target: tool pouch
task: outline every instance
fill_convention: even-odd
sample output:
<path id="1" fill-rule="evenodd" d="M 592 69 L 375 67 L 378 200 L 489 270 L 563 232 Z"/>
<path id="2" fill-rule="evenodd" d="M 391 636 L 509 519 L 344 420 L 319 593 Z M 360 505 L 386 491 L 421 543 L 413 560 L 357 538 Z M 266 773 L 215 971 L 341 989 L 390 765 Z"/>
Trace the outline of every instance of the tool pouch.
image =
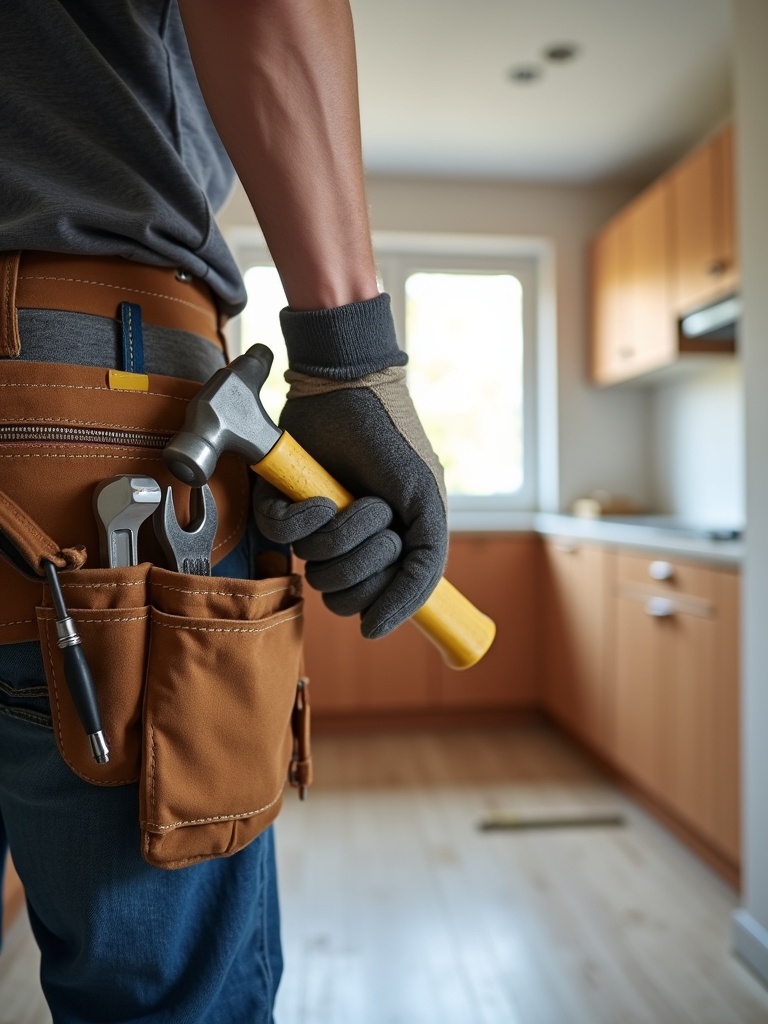
<path id="1" fill-rule="evenodd" d="M 155 566 L 159 550 L 146 529 L 139 565 L 121 569 L 83 568 L 87 550 L 99 550 L 91 497 L 98 480 L 120 473 L 147 475 L 174 486 L 174 504 L 182 527 L 189 522 L 188 489 L 167 476 L 159 455 L 163 444 L 181 425 L 187 400 L 198 390 L 193 382 L 150 376 L 146 392 L 123 391 L 111 386 L 106 370 L 53 364 L 4 362 L 0 395 L 0 462 L 3 486 L 0 501 L 0 642 L 41 640 L 57 746 L 67 765 L 87 782 L 105 787 L 139 782 L 142 854 L 154 866 L 173 868 L 236 852 L 258 835 L 278 814 L 286 775 L 302 791 L 311 781 L 306 680 L 301 679 L 301 578 L 287 573 L 254 580 L 188 576 Z M 45 560 L 56 564 L 66 606 L 78 629 L 93 676 L 110 751 L 109 763 L 96 765 L 64 679 L 51 599 L 43 580 Z M 220 514 L 213 562 L 228 553 L 243 535 L 249 511 L 247 469 L 239 460 L 225 457 L 211 482 Z M 62 549 L 50 536 L 75 539 L 81 546 Z"/>

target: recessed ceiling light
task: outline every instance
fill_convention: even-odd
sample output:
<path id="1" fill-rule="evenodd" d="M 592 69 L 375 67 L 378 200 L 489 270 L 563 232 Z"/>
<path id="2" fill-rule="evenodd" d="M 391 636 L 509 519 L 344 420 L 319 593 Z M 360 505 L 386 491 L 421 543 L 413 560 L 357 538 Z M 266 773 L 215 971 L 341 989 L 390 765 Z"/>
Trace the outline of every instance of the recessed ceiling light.
<path id="1" fill-rule="evenodd" d="M 541 78 L 543 74 L 543 70 L 539 65 L 527 64 L 525 65 L 518 65 L 509 69 L 508 74 L 509 79 L 520 84 L 529 84 Z"/>
<path id="2" fill-rule="evenodd" d="M 545 59 L 555 63 L 564 63 L 573 60 L 580 51 L 578 45 L 571 43 L 561 43 L 548 46 L 543 51 L 543 55 Z"/>

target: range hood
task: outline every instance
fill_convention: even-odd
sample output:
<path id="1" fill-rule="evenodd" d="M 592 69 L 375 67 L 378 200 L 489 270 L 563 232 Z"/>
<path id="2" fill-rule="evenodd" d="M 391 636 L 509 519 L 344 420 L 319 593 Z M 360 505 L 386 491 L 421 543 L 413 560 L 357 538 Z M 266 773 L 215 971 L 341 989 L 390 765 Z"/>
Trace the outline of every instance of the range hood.
<path id="1" fill-rule="evenodd" d="M 736 335 L 741 311 L 741 296 L 732 296 L 688 315 L 681 320 L 680 325 L 681 348 L 694 348 L 700 352 L 710 343 L 715 347 L 726 345 L 735 348 Z"/>

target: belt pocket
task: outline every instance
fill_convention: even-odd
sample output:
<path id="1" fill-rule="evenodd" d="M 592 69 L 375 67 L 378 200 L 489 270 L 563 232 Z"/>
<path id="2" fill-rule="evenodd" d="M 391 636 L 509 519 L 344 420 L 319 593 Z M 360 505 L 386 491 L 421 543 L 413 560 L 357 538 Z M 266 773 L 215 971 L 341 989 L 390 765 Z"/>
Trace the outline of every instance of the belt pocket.
<path id="1" fill-rule="evenodd" d="M 211 857 L 231 855 L 244 847 L 274 820 L 280 809 L 283 790 L 294 751 L 295 707 L 306 699 L 304 687 L 299 688 L 303 605 L 298 575 L 256 581 L 192 576 L 151 568 L 148 581 L 151 629 L 143 718 L 143 751 L 140 790 L 140 814 L 143 856 L 149 863 L 166 868 L 182 867 Z"/>
<path id="2" fill-rule="evenodd" d="M 71 769 L 88 783 L 106 786 L 124 785 L 139 780 L 141 757 L 141 712 L 149 636 L 150 616 L 147 604 L 147 579 L 149 562 L 122 569 L 84 569 L 59 575 L 65 602 L 81 636 L 82 648 L 92 673 L 104 728 L 110 747 L 110 761 L 98 767 L 93 760 L 88 740 L 77 713 L 64 677 L 62 654 L 57 644 L 54 608 L 45 605 L 35 608 L 47 680 L 54 733 L 60 754 Z"/>

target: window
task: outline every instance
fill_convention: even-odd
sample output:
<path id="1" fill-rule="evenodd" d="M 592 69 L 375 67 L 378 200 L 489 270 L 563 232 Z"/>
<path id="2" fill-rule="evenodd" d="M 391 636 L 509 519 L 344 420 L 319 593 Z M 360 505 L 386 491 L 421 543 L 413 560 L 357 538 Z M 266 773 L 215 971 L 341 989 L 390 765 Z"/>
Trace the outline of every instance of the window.
<path id="1" fill-rule="evenodd" d="M 376 250 L 381 287 L 391 294 L 399 341 L 409 354 L 407 373 L 410 391 L 426 430 L 444 466 L 451 510 L 464 513 L 535 508 L 536 503 L 535 394 L 536 258 L 503 255 L 490 251 L 451 252 L 450 241 L 435 236 L 427 251 L 409 251 L 398 247 L 398 237 L 388 237 Z M 262 395 L 266 410 L 276 419 L 284 401 L 286 358 L 277 315 L 286 302 L 279 278 L 264 248 L 234 241 L 250 300 L 240 321 L 239 344 L 241 351 L 258 341 L 268 345 L 276 355 L 273 370 Z"/>

